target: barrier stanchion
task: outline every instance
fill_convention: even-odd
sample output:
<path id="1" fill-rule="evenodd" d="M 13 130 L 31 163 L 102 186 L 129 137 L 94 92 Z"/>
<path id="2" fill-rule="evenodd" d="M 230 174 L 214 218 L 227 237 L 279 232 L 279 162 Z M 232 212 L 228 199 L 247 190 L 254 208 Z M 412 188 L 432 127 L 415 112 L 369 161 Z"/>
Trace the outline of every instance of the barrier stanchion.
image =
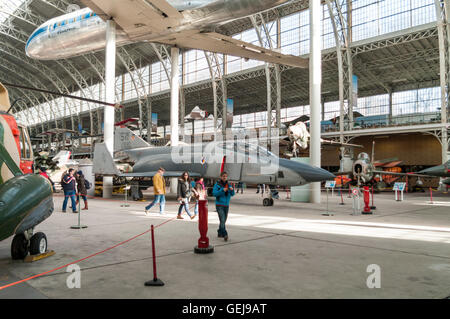
<path id="1" fill-rule="evenodd" d="M 352 198 L 352 193 L 350 192 L 352 192 L 350 184 L 349 187 L 348 198 Z"/>
<path id="2" fill-rule="evenodd" d="M 327 212 L 321 215 L 326 216 L 333 216 L 333 214 L 329 212 L 329 200 L 328 196 L 329 188 L 332 188 L 332 193 L 336 185 L 336 183 L 333 179 L 333 181 L 326 181 L 325 185 L 327 197 Z M 333 193 L 331 194 L 333 195 Z"/>
<path id="3" fill-rule="evenodd" d="M 333 216 L 333 214 L 329 212 L 329 206 L 328 195 L 329 187 L 326 187 L 327 201 L 327 209 L 326 213 L 321 214 L 324 216 Z"/>
<path id="4" fill-rule="evenodd" d="M 430 189 L 430 203 L 433 204 L 432 189 L 432 187 L 428 188 Z"/>
<path id="5" fill-rule="evenodd" d="M 130 187 L 131 186 L 127 185 L 125 187 L 125 203 L 120 205 L 122 207 L 129 207 L 130 205 L 128 204 L 127 197 L 128 189 L 129 191 Z"/>
<path id="6" fill-rule="evenodd" d="M 374 206 L 374 193 L 373 186 L 372 184 L 371 190 L 372 202 L 372 206 L 370 206 L 370 209 L 375 210 L 376 208 L 376 206 Z"/>
<path id="7" fill-rule="evenodd" d="M 207 237 L 208 225 L 208 215 L 207 200 L 199 200 L 198 204 L 199 214 L 198 226 L 199 226 L 200 237 L 198 241 L 198 245 L 194 247 L 194 252 L 198 254 L 206 254 L 214 252 L 214 247 L 209 244 L 209 238 Z"/>
<path id="8" fill-rule="evenodd" d="M 339 205 L 345 205 L 344 202 L 343 198 L 342 185 L 339 191 L 341 199 L 341 203 L 340 201 Z"/>
<path id="9" fill-rule="evenodd" d="M 153 280 L 152 280 L 145 282 L 145 286 L 164 286 L 164 282 L 157 278 L 156 265 L 155 242 L 154 244 L 154 227 L 155 226 L 151 225 L 151 231 L 152 251 L 153 271 Z"/>
<path id="10" fill-rule="evenodd" d="M 370 193 L 368 185 L 363 187 L 364 191 L 364 206 L 362 214 L 372 214 L 372 212 L 369 205 L 370 201 Z"/>
<path id="11" fill-rule="evenodd" d="M 70 228 L 73 229 L 84 229 L 88 227 L 89 226 L 83 225 L 81 225 L 81 199 L 79 194 L 77 194 L 78 196 L 78 225 L 71 226 Z"/>

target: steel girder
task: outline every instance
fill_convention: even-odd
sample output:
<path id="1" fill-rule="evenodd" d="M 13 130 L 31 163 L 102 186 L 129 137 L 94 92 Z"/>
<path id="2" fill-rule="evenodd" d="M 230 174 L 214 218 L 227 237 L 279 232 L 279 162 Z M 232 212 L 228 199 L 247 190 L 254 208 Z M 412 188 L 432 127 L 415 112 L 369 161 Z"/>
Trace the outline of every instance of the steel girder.
<path id="1" fill-rule="evenodd" d="M 3 68 L 11 72 L 19 79 L 20 79 L 21 83 L 25 82 L 32 86 L 43 89 L 46 89 L 38 77 L 33 74 L 28 72 L 24 74 L 23 70 L 14 64 L 5 59 L 0 60 L 0 68 Z M 38 95 L 42 96 L 50 108 L 54 122 L 56 127 L 58 127 L 58 123 L 56 119 L 55 113 L 53 109 L 53 102 L 51 98 L 48 94 L 43 93 L 39 93 L 35 94 L 34 91 L 32 94 L 36 96 L 36 100 Z M 47 118 L 47 122 L 49 120 L 48 116 L 48 112 L 44 112 Z"/>
<path id="2" fill-rule="evenodd" d="M 22 116 L 20 119 L 21 123 L 29 123 L 32 116 L 27 104 L 26 103 L 22 96 L 17 94 L 16 91 L 11 91 L 13 92 L 9 92 L 9 95 L 10 101 L 14 101 L 12 103 L 16 102 L 11 111 L 18 110 L 24 114 L 25 120 L 24 122 Z M 21 106 L 22 102 L 25 106 L 26 107 Z M 31 134 L 31 129 L 30 132 Z"/>
<path id="3" fill-rule="evenodd" d="M 227 95 L 227 87 L 225 77 L 226 58 L 225 55 L 204 51 L 204 54 L 206 58 L 210 72 L 211 78 L 211 82 L 213 90 L 214 108 L 214 126 L 215 130 L 214 133 L 216 138 L 216 130 L 221 128 L 223 140 L 225 140 L 226 134 Z M 219 116 L 221 119 L 220 125 L 218 124 L 218 120 Z"/>
<path id="4" fill-rule="evenodd" d="M 348 0 L 326 0 L 330 18 L 332 24 L 335 37 L 336 49 L 338 65 L 339 87 L 340 115 L 340 129 L 341 143 L 343 143 L 343 133 L 345 129 L 344 115 L 348 113 L 349 124 L 347 129 L 351 129 L 353 125 L 353 83 L 352 79 L 353 75 L 352 52 L 350 47 L 351 41 L 351 27 L 344 15 L 342 7 L 348 4 Z M 351 10 L 348 6 L 346 10 Z"/>
<path id="5" fill-rule="evenodd" d="M 277 64 L 265 63 L 266 84 L 267 90 L 267 142 L 270 150 L 272 144 L 271 139 L 272 127 L 279 129 L 281 125 L 280 119 L 281 117 L 281 73 L 280 66 Z M 261 46 L 265 48 L 269 48 L 271 50 L 276 50 L 281 48 L 280 37 L 280 22 L 278 17 L 270 23 L 266 22 L 269 18 L 268 17 L 272 11 L 268 11 L 263 13 L 259 13 L 250 17 L 250 18 L 255 29 Z M 274 36 L 270 33 L 275 27 L 275 34 Z M 275 108 L 275 114 L 273 114 L 273 108 Z"/>
<path id="6" fill-rule="evenodd" d="M 17 89 L 17 91 L 21 93 L 21 96 L 23 96 L 29 101 L 30 105 L 39 105 L 39 101 L 37 97 L 33 94 L 27 94 L 21 89 Z M 37 113 L 41 120 L 41 122 L 39 123 L 41 126 L 42 131 L 45 131 L 44 125 L 44 121 L 42 120 L 41 115 L 39 112 L 39 110 L 36 111 L 38 111 Z M 8 75 L 3 75 L 3 78 L 8 81 L 14 82 L 15 79 L 13 79 L 7 76 Z"/>
<path id="7" fill-rule="evenodd" d="M 67 60 L 58 60 L 60 61 L 55 61 L 75 82 L 80 89 L 81 94 L 89 98 L 95 98 L 92 96 L 87 96 L 84 89 L 88 89 L 89 87 L 87 81 L 73 64 L 73 63 Z M 12 38 L 22 43 L 22 44 L 26 44 L 29 35 L 20 30 L 16 30 L 12 25 L 0 25 L 0 33 Z M 89 109 L 90 107 L 90 103 L 88 103 Z"/>
<path id="8" fill-rule="evenodd" d="M 43 63 L 37 60 L 30 59 L 23 51 L 11 46 L 7 43 L 3 43 L 0 47 L 0 51 L 13 57 L 18 58 L 36 71 L 37 73 L 51 82 L 56 89 L 61 93 L 69 94 L 71 93 L 67 87 L 57 74 L 53 70 Z M 71 122 L 73 123 L 73 113 L 71 108 L 69 107 Z M 70 103 L 74 109 L 75 102 L 71 101 Z M 64 98 L 66 105 L 69 99 Z M 74 128 L 72 123 L 72 130 Z"/>
<path id="9" fill-rule="evenodd" d="M 448 152 L 449 148 L 447 127 L 448 119 L 448 114 L 450 99 L 449 95 L 450 93 L 450 27 L 449 23 L 450 21 L 450 0 L 435 0 L 439 43 L 440 59 L 440 75 L 441 97 L 441 121 L 444 126 L 441 133 L 442 157 L 442 162 L 445 163 L 448 159 Z"/>
<path id="10" fill-rule="evenodd" d="M 117 56 L 129 74 L 139 100 L 139 105 L 141 105 L 141 100 L 145 99 L 147 95 L 145 83 L 142 76 L 134 62 L 138 57 L 132 56 L 129 51 L 123 47 L 117 48 Z M 94 54 L 87 54 L 82 56 L 91 66 L 94 69 L 102 83 L 104 83 L 104 64 L 99 61 Z M 64 6 L 68 7 L 70 3 L 60 0 L 57 1 L 39 0 L 50 5 L 61 12 L 65 12 Z M 99 112 L 91 112 L 91 132 L 94 132 L 94 128 L 97 127 L 99 135 L 101 132 Z M 142 114 L 142 110 L 140 107 L 140 119 Z M 117 110 L 122 114 L 125 110 Z M 116 99 L 118 99 L 117 91 L 116 93 Z"/>

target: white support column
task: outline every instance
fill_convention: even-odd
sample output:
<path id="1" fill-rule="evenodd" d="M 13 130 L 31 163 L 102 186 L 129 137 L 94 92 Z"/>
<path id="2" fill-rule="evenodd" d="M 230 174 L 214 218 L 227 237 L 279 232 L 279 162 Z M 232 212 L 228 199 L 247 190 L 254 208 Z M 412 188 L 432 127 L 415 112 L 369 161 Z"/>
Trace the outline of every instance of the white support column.
<path id="1" fill-rule="evenodd" d="M 310 1 L 310 68 L 309 72 L 310 76 L 310 107 L 311 111 L 310 128 L 310 133 L 311 137 L 310 144 L 310 162 L 312 166 L 321 167 L 321 161 L 320 121 L 321 113 L 321 84 L 322 80 L 321 45 L 321 1 Z M 320 183 L 312 183 L 311 186 L 310 203 L 320 203 Z"/>
<path id="2" fill-rule="evenodd" d="M 171 146 L 178 146 L 179 138 L 179 90 L 180 86 L 179 79 L 180 72 L 179 71 L 179 49 L 175 47 L 171 47 L 171 99 L 170 110 L 171 142 Z M 171 193 L 177 193 L 177 178 L 171 178 L 171 185 L 170 189 Z"/>
<path id="3" fill-rule="evenodd" d="M 105 64 L 105 101 L 111 103 L 115 103 L 115 75 L 116 53 L 116 26 L 113 20 L 107 20 L 106 39 Z M 115 111 L 114 107 L 104 106 L 104 117 L 103 121 L 104 125 L 104 142 L 109 152 L 113 155 L 114 149 L 114 117 Z M 113 177 L 103 177 L 103 198 L 112 198 Z"/>
<path id="4" fill-rule="evenodd" d="M 449 1 L 445 0 L 435 0 L 438 34 L 440 58 L 440 74 L 441 96 L 441 122 L 443 126 L 441 133 L 442 159 L 442 163 L 446 163 L 448 160 L 448 139 L 447 128 L 448 118 L 447 120 L 450 96 L 450 77 L 449 73 L 450 65 L 450 30 L 448 24 L 449 7 L 450 5 Z"/>

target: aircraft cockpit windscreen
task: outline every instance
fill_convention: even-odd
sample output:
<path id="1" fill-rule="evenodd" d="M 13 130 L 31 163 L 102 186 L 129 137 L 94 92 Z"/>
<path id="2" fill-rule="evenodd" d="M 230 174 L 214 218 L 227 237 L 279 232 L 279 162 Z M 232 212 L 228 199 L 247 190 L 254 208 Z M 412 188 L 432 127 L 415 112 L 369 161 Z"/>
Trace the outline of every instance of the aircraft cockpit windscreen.
<path id="1" fill-rule="evenodd" d="M 247 155 L 254 155 L 258 157 L 276 157 L 276 155 L 270 151 L 268 149 L 261 146 L 253 143 L 239 142 L 227 141 L 229 142 L 223 142 L 221 146 L 224 150 L 228 151 L 237 152 L 243 153 Z"/>

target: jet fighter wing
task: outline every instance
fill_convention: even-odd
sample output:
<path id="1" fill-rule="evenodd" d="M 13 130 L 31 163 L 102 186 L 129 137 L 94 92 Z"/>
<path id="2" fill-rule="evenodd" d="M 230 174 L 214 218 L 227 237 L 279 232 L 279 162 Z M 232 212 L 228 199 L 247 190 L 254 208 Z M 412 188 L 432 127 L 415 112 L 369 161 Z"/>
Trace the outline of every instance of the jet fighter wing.
<path id="1" fill-rule="evenodd" d="M 351 171 L 348 172 L 335 172 L 331 173 L 334 174 L 336 176 L 350 175 L 354 173 Z"/>
<path id="2" fill-rule="evenodd" d="M 112 16 L 117 24 L 128 36 L 132 41 L 148 41 L 161 43 L 182 48 L 203 50 L 211 52 L 222 53 L 243 58 L 259 60 L 270 63 L 281 64 L 302 68 L 307 68 L 309 64 L 308 60 L 296 56 L 284 54 L 239 40 L 214 32 L 209 32 L 201 33 L 200 30 L 187 30 L 173 33 L 155 38 L 155 35 L 164 33 L 167 34 L 167 30 L 173 29 L 186 23 L 183 14 L 179 12 L 165 0 L 81 0 L 82 3 L 91 8 L 94 12 L 105 20 Z"/>
<path id="3" fill-rule="evenodd" d="M 326 140 L 322 139 L 321 140 L 322 145 L 326 146 L 341 147 L 359 148 L 363 148 L 363 146 L 361 145 L 346 143 L 342 143 L 330 140 Z"/>

